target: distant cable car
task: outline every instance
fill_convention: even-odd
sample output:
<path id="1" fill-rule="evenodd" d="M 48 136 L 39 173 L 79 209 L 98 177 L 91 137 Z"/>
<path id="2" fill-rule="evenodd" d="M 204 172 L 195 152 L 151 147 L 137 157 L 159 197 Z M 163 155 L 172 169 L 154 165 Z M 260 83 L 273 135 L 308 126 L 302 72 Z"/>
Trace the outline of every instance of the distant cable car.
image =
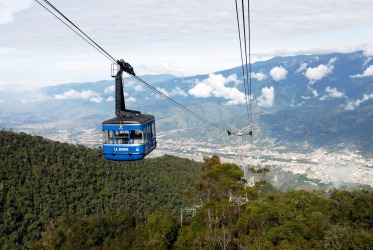
<path id="1" fill-rule="evenodd" d="M 116 108 L 116 117 L 105 121 L 102 124 L 103 138 L 103 153 L 105 158 L 109 160 L 120 161 L 133 161 L 142 159 L 156 148 L 157 143 L 156 141 L 155 120 L 153 115 L 142 114 L 138 111 L 130 110 L 125 109 L 125 102 L 123 92 L 123 88 L 122 77 L 123 71 L 135 76 L 133 69 L 130 65 L 122 60 L 116 62 L 120 65 L 115 76 L 114 73 L 116 71 L 115 67 L 112 67 L 112 75 L 116 80 L 115 96 Z"/>

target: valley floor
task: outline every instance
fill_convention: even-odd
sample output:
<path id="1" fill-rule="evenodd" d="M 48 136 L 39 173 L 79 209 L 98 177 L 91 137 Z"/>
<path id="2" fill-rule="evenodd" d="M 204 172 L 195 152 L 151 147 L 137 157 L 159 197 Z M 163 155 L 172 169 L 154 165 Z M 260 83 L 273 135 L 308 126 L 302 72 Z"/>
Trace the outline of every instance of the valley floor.
<path id="1" fill-rule="evenodd" d="M 241 166 L 266 167 L 276 168 L 296 174 L 304 174 L 310 179 L 320 180 L 323 183 L 342 183 L 366 185 L 373 186 L 373 159 L 361 156 L 358 152 L 346 149 L 341 152 L 336 152 L 330 153 L 326 150 L 321 148 L 305 153 L 299 153 L 289 152 L 285 146 L 277 146 L 274 141 L 270 140 L 256 144 L 255 142 L 244 143 L 240 146 L 236 145 L 232 145 L 224 146 L 206 142 L 198 142 L 192 139 L 176 143 L 169 139 L 164 141 L 160 135 L 158 148 L 151 156 L 160 156 L 166 154 L 176 154 L 179 156 L 201 161 L 204 155 L 210 156 L 217 153 L 223 162 L 233 162 Z"/>
<path id="2" fill-rule="evenodd" d="M 296 174 L 306 175 L 309 179 L 324 183 L 332 183 L 336 184 L 341 183 L 365 185 L 373 186 L 373 158 L 366 158 L 360 155 L 358 151 L 346 149 L 338 152 L 329 152 L 324 148 L 313 149 L 306 143 L 293 150 L 284 145 L 276 144 L 274 140 L 254 141 L 233 142 L 233 144 L 227 143 L 223 145 L 215 143 L 213 139 L 205 141 L 199 141 L 193 138 L 178 140 L 174 140 L 169 134 L 181 132 L 179 130 L 161 132 L 157 133 L 158 147 L 147 157 L 158 157 L 166 154 L 170 155 L 174 155 L 202 162 L 203 156 L 209 156 L 217 154 L 223 162 L 233 162 L 241 166 L 266 167 L 276 168 Z M 34 125 L 29 127 L 25 126 L 16 129 L 30 134 L 41 135 L 53 140 L 94 147 L 101 145 L 101 132 L 94 129 L 87 129 L 74 131 L 62 130 L 58 130 L 53 124 L 49 127 L 44 124 L 43 128 L 36 129 Z M 50 130 L 51 132 L 44 133 Z"/>

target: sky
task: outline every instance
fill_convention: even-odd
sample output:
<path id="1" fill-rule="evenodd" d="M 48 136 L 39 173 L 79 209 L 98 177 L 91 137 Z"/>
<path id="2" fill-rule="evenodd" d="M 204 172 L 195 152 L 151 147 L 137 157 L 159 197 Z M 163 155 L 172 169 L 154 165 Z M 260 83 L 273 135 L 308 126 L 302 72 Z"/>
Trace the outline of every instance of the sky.
<path id="1" fill-rule="evenodd" d="M 130 0 L 117 1 L 109 0 L 49 0 L 66 16 L 117 60 L 122 58 L 133 66 L 137 75 L 166 73 L 181 76 L 208 74 L 238 66 L 241 64 L 236 16 L 235 0 L 144 0 L 140 1 Z M 36 1 L 26 0 L 0 0 L 0 91 L 11 89 L 23 91 L 50 85 L 74 82 L 85 82 L 111 79 L 110 66 L 111 62 L 79 37 L 43 8 Z M 361 50 L 373 55 L 373 5 L 371 0 L 299 0 L 295 1 L 254 0 L 250 2 L 251 12 L 251 45 L 252 61 L 264 60 L 276 56 L 341 52 L 350 52 Z M 272 72 L 274 77 L 283 77 L 283 69 L 279 68 Z M 271 89 L 265 89 L 267 93 L 271 94 Z M 263 99 L 263 105 L 269 102 Z M 310 78 L 314 72 L 309 71 Z"/>

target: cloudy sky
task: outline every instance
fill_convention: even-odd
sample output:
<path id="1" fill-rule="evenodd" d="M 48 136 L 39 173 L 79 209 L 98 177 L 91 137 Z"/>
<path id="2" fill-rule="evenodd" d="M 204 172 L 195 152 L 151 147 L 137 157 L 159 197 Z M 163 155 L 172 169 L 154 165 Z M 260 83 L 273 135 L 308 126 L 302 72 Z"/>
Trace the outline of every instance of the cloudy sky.
<path id="1" fill-rule="evenodd" d="M 133 66 L 137 75 L 163 73 L 171 73 L 179 76 L 186 75 L 206 74 L 240 65 L 240 57 L 235 7 L 235 0 L 145 0 L 141 1 L 129 0 L 118 1 L 108 0 L 49 0 L 53 4 L 115 58 L 122 58 Z M 96 81 L 110 78 L 110 61 L 100 54 L 33 0 L 0 0 L 0 90 L 6 88 L 31 88 L 61 83 Z M 267 59 L 273 56 L 337 52 L 349 52 L 358 50 L 373 51 L 373 5 L 371 0 L 300 0 L 288 2 L 271 0 L 251 0 L 251 17 L 252 51 L 253 61 Z M 274 77 L 280 77 L 283 73 L 281 67 L 273 72 Z"/>

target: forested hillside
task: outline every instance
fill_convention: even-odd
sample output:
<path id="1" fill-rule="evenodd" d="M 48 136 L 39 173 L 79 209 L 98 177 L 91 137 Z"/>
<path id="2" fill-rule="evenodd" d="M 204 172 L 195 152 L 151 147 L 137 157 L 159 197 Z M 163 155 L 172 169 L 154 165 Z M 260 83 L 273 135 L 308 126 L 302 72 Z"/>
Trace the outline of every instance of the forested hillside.
<path id="1" fill-rule="evenodd" d="M 185 188 L 193 184 L 200 169 L 200 163 L 171 156 L 165 156 L 160 158 L 128 163 L 107 161 L 102 156 L 101 150 L 50 141 L 37 136 L 32 136 L 22 133 L 7 132 L 3 130 L 0 134 L 0 245 L 7 249 L 13 249 L 17 245 L 24 246 L 41 239 L 41 234 L 48 222 L 53 222 L 62 215 L 69 215 L 75 219 L 90 216 L 118 215 L 130 211 L 141 221 L 155 211 L 162 209 L 175 214 L 184 206 L 188 205 L 188 200 L 183 200 L 182 193 Z"/>
<path id="2" fill-rule="evenodd" d="M 117 163 L 104 160 L 99 149 L 89 149 L 84 147 L 49 141 L 42 138 L 2 130 L 0 134 L 0 249 L 276 249 L 370 249 L 373 244 L 373 192 L 364 190 L 346 191 L 333 189 L 327 192 L 288 191 L 284 192 L 278 191 L 263 180 L 268 170 L 251 168 L 253 173 L 262 175 L 263 179 L 253 187 L 245 187 L 242 170 L 235 164 L 221 163 L 219 157 L 205 157 L 203 163 L 170 156 L 130 163 Z M 183 212 L 183 221 L 179 220 L 181 208 Z"/>

